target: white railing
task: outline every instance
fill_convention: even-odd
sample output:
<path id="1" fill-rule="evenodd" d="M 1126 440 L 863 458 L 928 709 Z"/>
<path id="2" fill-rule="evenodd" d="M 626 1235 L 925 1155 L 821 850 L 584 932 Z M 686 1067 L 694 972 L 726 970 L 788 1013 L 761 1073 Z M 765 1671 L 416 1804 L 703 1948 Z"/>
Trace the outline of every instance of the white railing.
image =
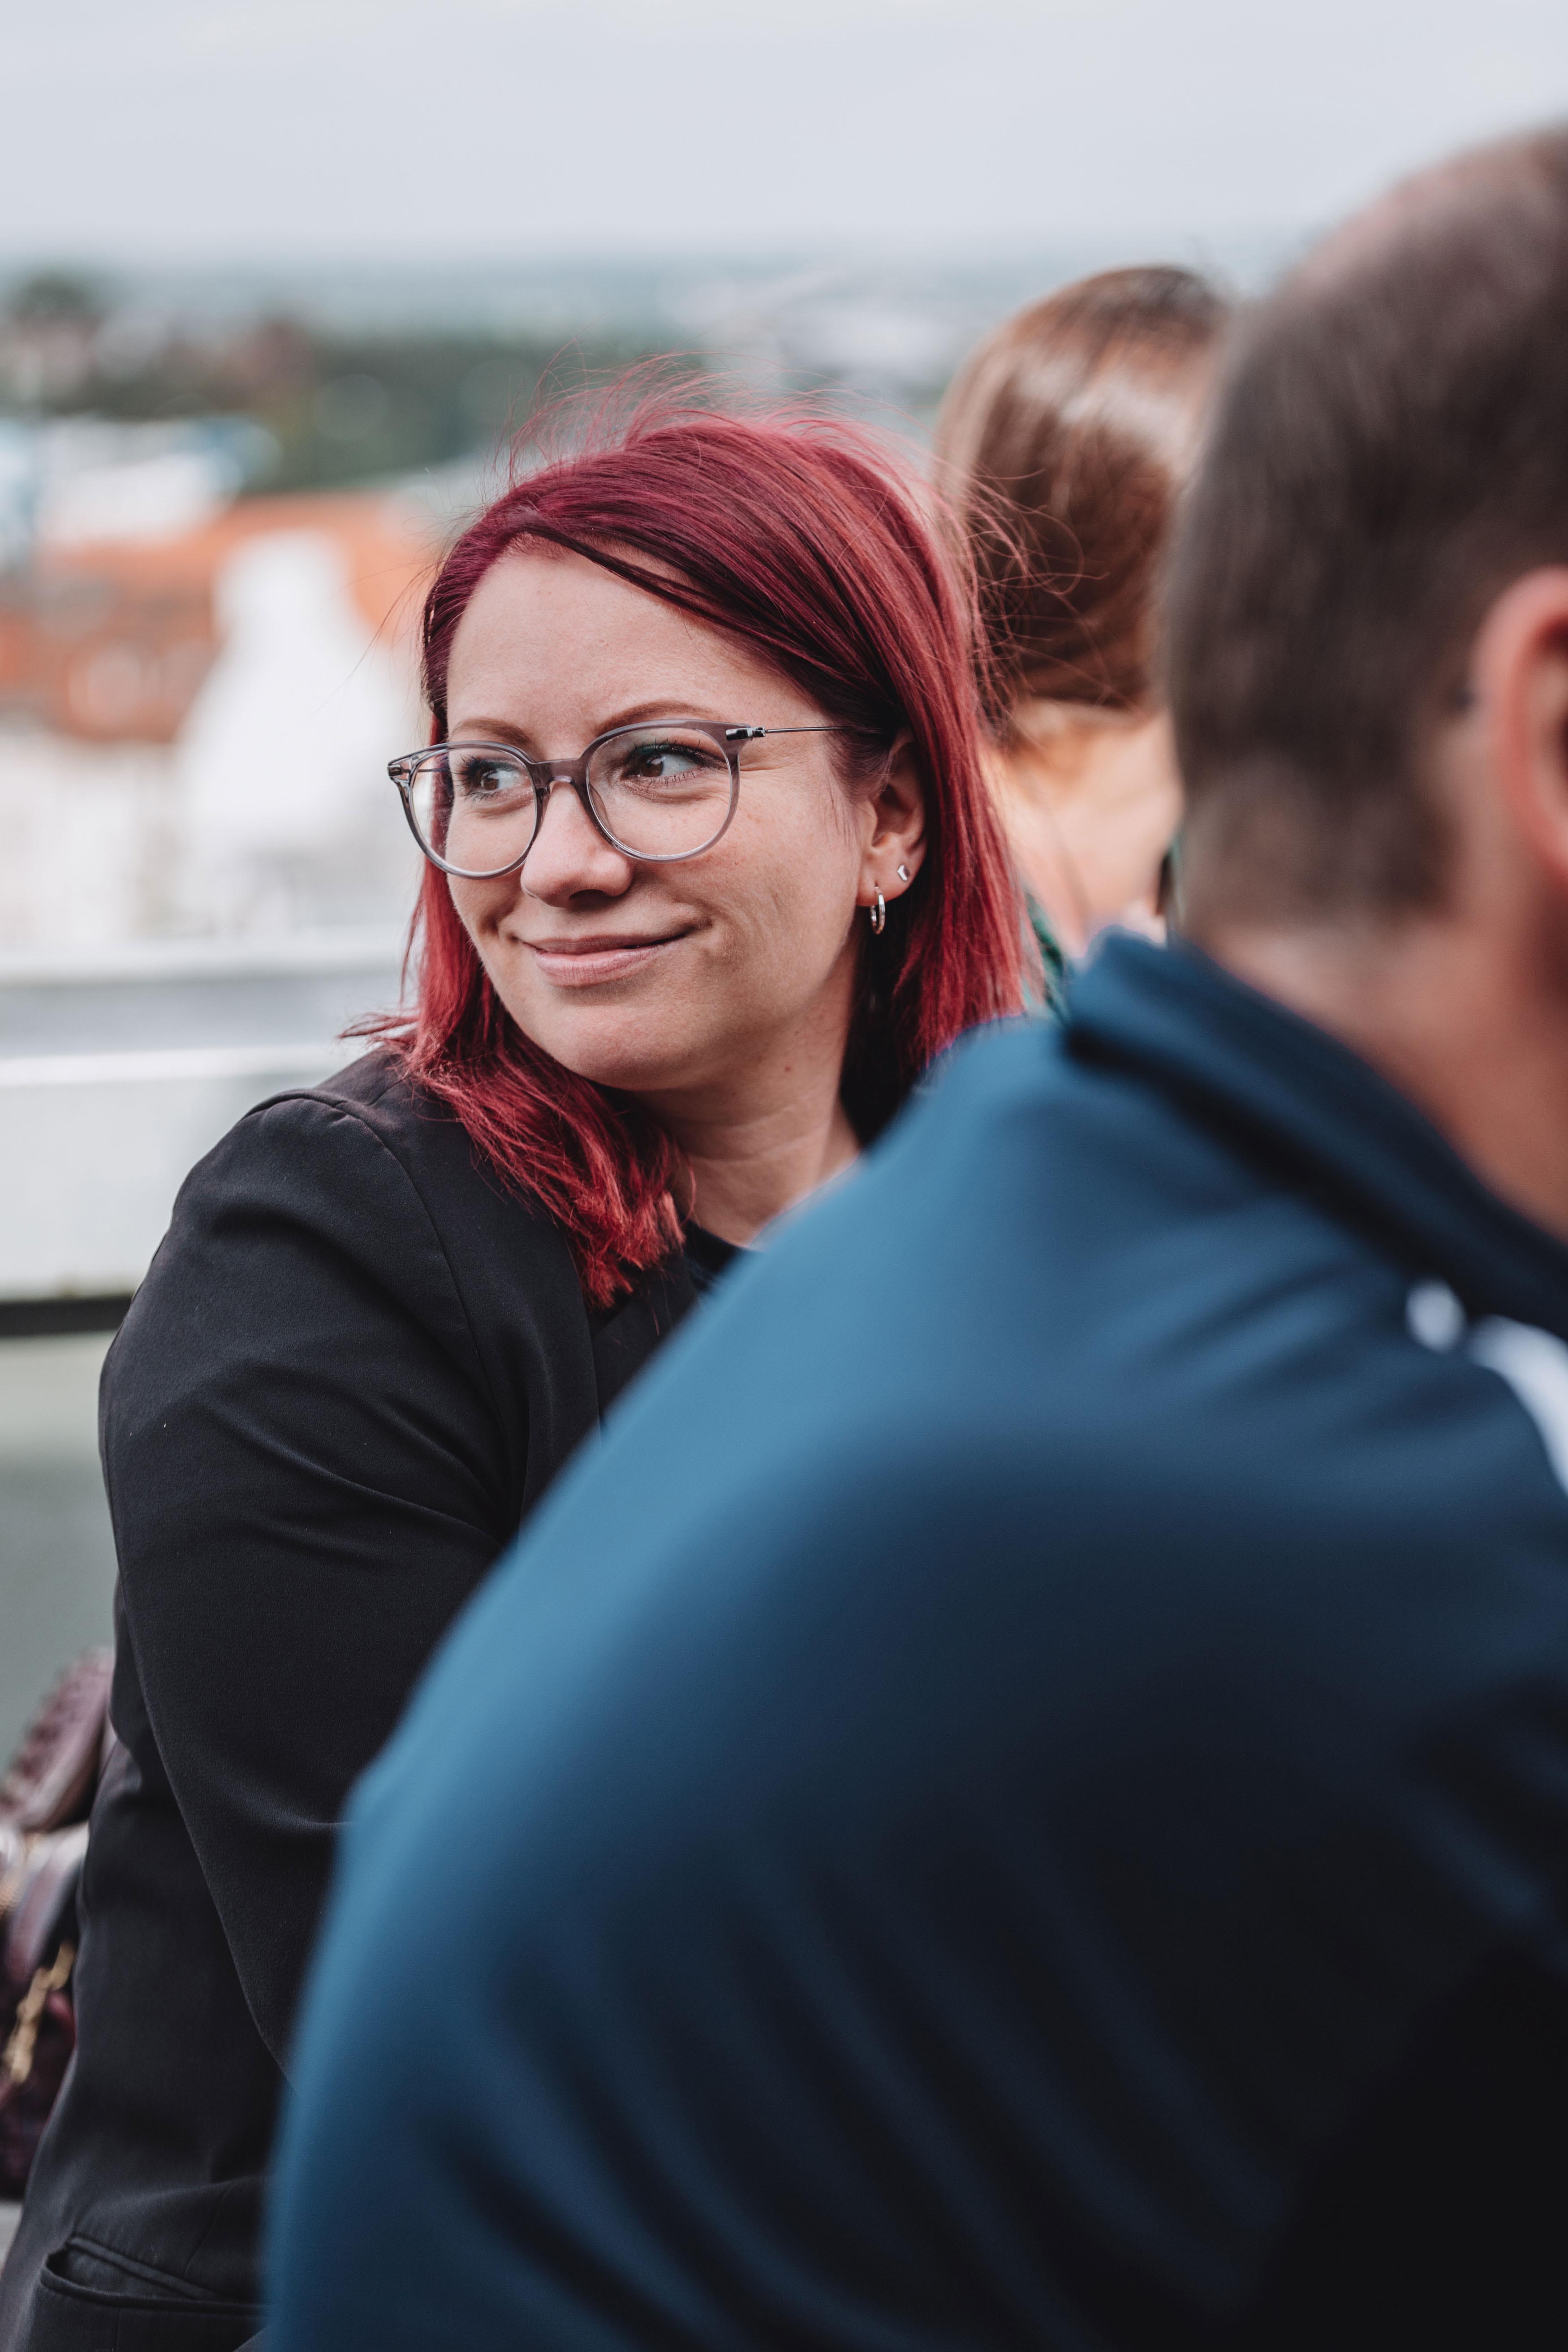
<path id="1" fill-rule="evenodd" d="M 399 942 L 383 934 L 220 946 L 202 941 L 118 950 L 99 957 L 0 959 L 0 1303 L 121 1296 L 136 1287 L 167 1225 L 176 1192 L 191 1168 L 249 1108 L 274 1093 L 318 1083 L 362 1049 L 327 1035 L 289 1029 L 303 1010 L 327 1028 L 387 1003 L 395 986 Z M 250 982 L 242 1040 L 220 1034 L 230 1016 L 207 992 L 213 982 Z M 104 989 L 113 990 L 112 1045 L 103 1032 Z M 300 986 L 318 979 L 331 1003 L 318 1006 Z M 136 983 L 153 983 L 142 1024 Z M 61 992 L 82 991 L 79 1022 Z M 255 1031 L 275 1015 L 280 1025 L 270 1038 Z"/>

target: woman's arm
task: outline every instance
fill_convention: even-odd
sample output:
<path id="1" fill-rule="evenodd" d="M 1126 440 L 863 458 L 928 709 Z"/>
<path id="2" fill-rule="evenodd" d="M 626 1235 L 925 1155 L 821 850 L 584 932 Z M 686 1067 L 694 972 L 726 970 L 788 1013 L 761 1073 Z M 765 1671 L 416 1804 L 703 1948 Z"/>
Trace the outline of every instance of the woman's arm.
<path id="1" fill-rule="evenodd" d="M 154 1738 L 218 1912 L 258 2030 L 281 2063 L 348 1789 L 387 1737 L 430 1650 L 508 1537 L 512 1462 L 524 1433 L 501 1430 L 441 1239 L 402 1161 L 363 1118 L 326 1098 L 297 1096 L 252 1113 L 196 1170 L 180 1196 L 171 1230 L 107 1361 L 101 1433 L 128 1631 Z"/>

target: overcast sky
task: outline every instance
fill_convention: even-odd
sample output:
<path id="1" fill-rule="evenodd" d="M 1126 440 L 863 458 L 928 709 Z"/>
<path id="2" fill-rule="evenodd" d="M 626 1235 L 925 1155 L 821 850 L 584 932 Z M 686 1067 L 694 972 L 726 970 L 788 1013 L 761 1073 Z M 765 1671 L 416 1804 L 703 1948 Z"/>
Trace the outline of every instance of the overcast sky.
<path id="1" fill-rule="evenodd" d="M 0 0 L 5 106 L 0 153 L 0 253 L 11 257 L 195 260 L 548 257 L 584 248 L 990 248 L 1110 236 L 1156 237 L 1168 251 L 1195 238 L 1287 231 L 1333 217 L 1408 166 L 1480 135 L 1568 112 L 1568 0 Z"/>

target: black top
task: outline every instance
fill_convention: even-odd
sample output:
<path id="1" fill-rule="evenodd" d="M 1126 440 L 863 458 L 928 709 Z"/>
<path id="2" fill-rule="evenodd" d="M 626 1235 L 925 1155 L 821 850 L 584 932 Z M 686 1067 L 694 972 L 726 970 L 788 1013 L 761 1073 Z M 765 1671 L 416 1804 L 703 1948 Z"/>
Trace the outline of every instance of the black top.
<path id="1" fill-rule="evenodd" d="M 103 2303 L 168 2304 L 154 2341 L 222 2352 L 252 2331 L 259 2200 L 293 2016 L 347 1790 L 386 1738 L 434 1644 L 561 1465 L 695 1296 L 682 1260 L 605 1318 L 586 1311 L 563 1237 L 482 1171 L 459 1125 L 378 1052 L 317 1089 L 284 1095 L 249 1114 L 196 1169 L 179 1195 L 170 1232 L 109 1356 L 101 1391 L 102 1449 L 121 1570 L 112 1719 L 121 1742 L 96 1808 L 82 1899 L 78 2061 L 42 2148 L 0 2297 L 0 2346 L 121 2344 Z"/>
<path id="2" fill-rule="evenodd" d="M 1335 1041 L 1199 960 L 1118 938 L 1075 986 L 1067 1029 L 1022 1025 L 967 1045 L 856 1177 L 735 1276 L 466 1612 L 353 1805 L 341 1883 L 303 2021 L 273 2218 L 271 2352 L 1562 2352 L 1568 2312 L 1568 1249 L 1492 1195 L 1415 1108 Z"/>
<path id="3" fill-rule="evenodd" d="M 709 1295 L 737 1258 L 747 1254 L 743 1246 L 731 1242 L 694 1223 L 689 1223 L 684 1229 L 683 1252 L 686 1270 L 699 1297 Z"/>

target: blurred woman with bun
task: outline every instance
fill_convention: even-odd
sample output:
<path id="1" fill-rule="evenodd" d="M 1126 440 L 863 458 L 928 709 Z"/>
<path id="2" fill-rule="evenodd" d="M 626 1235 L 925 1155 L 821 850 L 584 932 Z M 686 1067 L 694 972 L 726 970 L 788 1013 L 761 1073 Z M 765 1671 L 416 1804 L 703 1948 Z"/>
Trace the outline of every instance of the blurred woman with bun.
<path id="1" fill-rule="evenodd" d="M 1195 457 L 1205 401 L 1228 313 L 1224 299 L 1201 277 L 1174 267 L 1110 270 L 1079 281 L 1010 318 L 972 353 L 951 387 L 936 429 L 939 479 L 966 533 L 978 577 L 994 697 L 994 782 L 1048 968 L 1080 955 L 1107 922 L 1158 927 L 1163 866 L 1180 815 L 1180 785 L 1155 673 L 1157 580 L 1177 497 Z"/>

